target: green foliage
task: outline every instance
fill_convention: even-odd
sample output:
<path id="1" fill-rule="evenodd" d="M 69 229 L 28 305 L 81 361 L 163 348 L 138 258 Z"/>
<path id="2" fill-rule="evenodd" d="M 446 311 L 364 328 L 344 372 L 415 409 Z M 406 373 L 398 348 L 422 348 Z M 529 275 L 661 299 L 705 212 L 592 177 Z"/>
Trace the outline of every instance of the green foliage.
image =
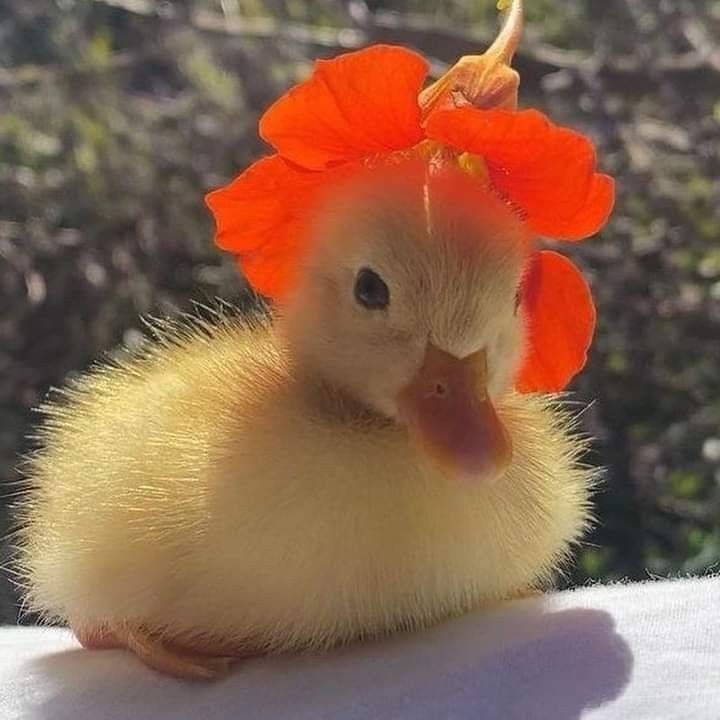
<path id="1" fill-rule="evenodd" d="M 363 41 L 393 41 L 418 47 L 441 66 L 490 37 L 498 21 L 494 0 L 309 2 L 294 0 L 244 0 L 124 3 L 98 0 L 5 0 L 0 8 L 0 476 L 11 494 L 18 454 L 29 449 L 30 410 L 46 392 L 120 342 L 135 344 L 142 335 L 138 316 L 188 310 L 193 299 L 242 298 L 243 285 L 230 260 L 214 249 L 202 194 L 228 180 L 264 150 L 255 132 L 258 113 L 288 84 L 306 71 L 311 59 Z M 598 523 L 568 581 L 704 572 L 720 563 L 720 398 L 717 361 L 720 332 L 720 130 L 717 70 L 707 63 L 688 27 L 717 28 L 713 2 L 675 3 L 535 0 L 527 2 L 529 30 L 516 62 L 523 74 L 522 103 L 539 105 L 557 120 L 590 133 L 598 143 L 601 166 L 618 178 L 618 201 L 613 220 L 601 236 L 570 250 L 591 278 L 599 310 L 599 325 L 588 368 L 574 387 L 588 432 L 598 439 L 588 462 L 608 467 L 597 497 Z M 12 618 L 9 598 L 0 618 Z"/>

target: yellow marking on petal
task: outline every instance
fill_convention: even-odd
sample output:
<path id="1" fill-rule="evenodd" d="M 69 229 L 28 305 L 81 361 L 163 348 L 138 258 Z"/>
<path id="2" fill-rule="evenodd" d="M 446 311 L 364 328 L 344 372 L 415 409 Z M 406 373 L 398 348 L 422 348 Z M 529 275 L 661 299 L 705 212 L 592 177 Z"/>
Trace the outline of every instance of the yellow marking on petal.
<path id="1" fill-rule="evenodd" d="M 433 140 L 426 139 L 413 148 L 414 152 L 420 157 L 427 160 L 431 160 L 443 148 L 440 144 Z"/>
<path id="2" fill-rule="evenodd" d="M 486 161 L 480 156 L 465 152 L 458 156 L 457 161 L 459 168 L 476 179 L 480 180 L 485 184 L 490 184 L 490 179 L 489 173 Z"/>

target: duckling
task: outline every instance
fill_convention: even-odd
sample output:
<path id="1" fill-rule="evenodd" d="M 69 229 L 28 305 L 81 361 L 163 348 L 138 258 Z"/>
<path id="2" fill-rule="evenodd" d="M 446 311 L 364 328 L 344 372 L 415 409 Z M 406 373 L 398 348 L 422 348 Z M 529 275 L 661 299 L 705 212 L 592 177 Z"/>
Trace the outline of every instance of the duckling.
<path id="1" fill-rule="evenodd" d="M 27 496 L 22 504 L 17 566 L 26 607 L 48 621 L 67 623 L 86 648 L 127 648 L 152 668 L 186 679 L 212 679 L 247 655 L 326 649 L 360 639 L 428 626 L 444 618 L 546 587 L 590 522 L 589 496 L 597 472 L 581 463 L 586 442 L 575 433 L 575 421 L 555 396 L 536 391 L 560 389 L 583 365 L 595 316 L 587 286 L 569 259 L 534 247 L 537 235 L 553 233 L 577 241 L 601 227 L 612 205 L 612 180 L 594 172 L 594 152 L 587 141 L 533 111 L 513 112 L 516 78 L 499 60 L 511 56 L 499 46 L 476 63 L 482 82 L 470 82 L 466 61 L 458 80 L 442 81 L 418 101 L 427 63 L 411 52 L 380 46 L 322 63 L 308 83 L 295 89 L 267 112 L 260 129 L 279 154 L 261 160 L 208 201 L 218 220 L 218 245 L 237 253 L 251 284 L 275 300 L 244 316 L 223 313 L 214 322 L 188 321 L 157 328 L 155 340 L 132 356 L 96 367 L 45 404 L 39 449 L 29 464 Z M 357 70 L 378 70 L 382 92 L 373 94 Z M 514 47 L 519 30 L 506 28 L 499 37 Z M 503 110 L 473 110 L 486 105 L 488 92 Z M 509 19 L 518 24 L 522 6 L 515 0 Z"/>
<path id="2" fill-rule="evenodd" d="M 589 523 L 588 495 L 595 473 L 579 463 L 584 442 L 571 434 L 572 419 L 552 398 L 514 393 L 511 383 L 524 345 L 522 311 L 515 300 L 529 247 L 526 227 L 499 199 L 475 188 L 475 205 L 449 203 L 442 193 L 423 196 L 386 181 L 381 188 L 356 188 L 317 221 L 316 239 L 297 288 L 277 313 L 182 326 L 160 333 L 158 343 L 129 360 L 96 368 L 47 406 L 42 448 L 32 462 L 32 490 L 25 507 L 20 559 L 28 606 L 48 620 L 68 623 L 87 647 L 127 646 L 153 667 L 186 678 L 210 678 L 242 655 L 324 648 L 401 629 L 420 628 L 441 619 L 543 586 Z"/>

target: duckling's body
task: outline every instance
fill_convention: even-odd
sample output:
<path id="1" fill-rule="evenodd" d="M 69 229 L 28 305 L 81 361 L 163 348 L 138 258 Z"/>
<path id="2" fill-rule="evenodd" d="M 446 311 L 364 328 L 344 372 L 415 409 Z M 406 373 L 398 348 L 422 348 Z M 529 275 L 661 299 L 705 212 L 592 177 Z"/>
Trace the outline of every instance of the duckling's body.
<path id="1" fill-rule="evenodd" d="M 497 410 L 513 442 L 513 460 L 503 477 L 492 486 L 450 480 L 424 458 L 403 429 L 299 378 L 269 320 L 259 317 L 251 321 L 223 320 L 213 330 L 199 326 L 171 334 L 154 349 L 121 365 L 97 370 L 77 383 L 62 400 L 49 406 L 43 448 L 33 462 L 31 503 L 27 504 L 20 562 L 28 586 L 27 605 L 49 619 L 65 621 L 85 632 L 127 622 L 183 644 L 279 651 L 323 647 L 402 628 L 416 627 L 543 584 L 585 527 L 592 472 L 577 464 L 582 443 L 568 434 L 569 416 L 542 396 L 505 394 Z"/>
<path id="2" fill-rule="evenodd" d="M 406 175 L 393 169 L 378 182 L 349 185 L 318 218 L 311 249 L 303 259 L 297 285 L 273 315 L 185 326 L 161 333 L 153 346 L 125 363 L 94 370 L 45 411 L 50 415 L 31 469 L 20 551 L 28 607 L 50 619 L 67 621 L 87 647 L 125 646 L 156 668 L 186 677 L 207 677 L 224 667 L 222 656 L 322 647 L 419 625 L 530 590 L 547 580 L 587 524 L 587 493 L 593 473 L 577 463 L 584 443 L 572 437 L 569 417 L 547 398 L 518 394 L 512 389 L 527 333 L 521 291 L 529 249 L 527 228 L 506 203 L 460 175 Z"/>

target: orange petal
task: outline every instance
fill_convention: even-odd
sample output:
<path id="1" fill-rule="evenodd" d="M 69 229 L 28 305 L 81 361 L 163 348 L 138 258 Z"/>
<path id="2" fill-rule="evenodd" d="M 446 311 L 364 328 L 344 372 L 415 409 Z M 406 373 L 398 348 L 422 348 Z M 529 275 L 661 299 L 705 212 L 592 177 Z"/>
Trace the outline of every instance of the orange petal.
<path id="1" fill-rule="evenodd" d="M 568 221 L 562 226 L 558 217 L 558 224 L 553 236 L 559 239 L 574 240 L 580 240 L 596 233 L 606 224 L 614 205 L 615 189 L 615 183 L 613 178 L 605 174 L 595 173 L 592 178 L 584 204 L 575 216 Z"/>
<path id="2" fill-rule="evenodd" d="M 551 251 L 539 251 L 533 256 L 523 283 L 522 304 L 527 324 L 527 344 L 525 356 L 516 381 L 516 389 L 521 392 L 557 392 L 562 390 L 585 365 L 587 352 L 593 336 L 596 315 L 589 286 L 576 266 L 566 257 Z"/>
<path id="3" fill-rule="evenodd" d="M 428 136 L 456 149 L 482 155 L 487 165 L 491 181 L 495 188 L 523 210 L 528 224 L 536 234 L 563 240 L 580 240 L 600 229 L 607 220 L 614 201 L 614 185 L 609 177 L 595 172 L 596 156 L 591 142 L 582 134 L 553 124 L 541 113 L 533 109 L 516 112 L 504 110 L 478 110 L 471 107 L 437 111 L 430 116 L 427 123 Z"/>
<path id="4" fill-rule="evenodd" d="M 228 185 L 208 194 L 205 199 L 216 220 L 216 244 L 221 248 L 235 254 L 247 279 L 256 291 L 272 298 L 283 294 L 292 286 L 300 259 L 308 244 L 307 224 L 327 188 L 331 186 L 337 171 L 321 173 L 305 171 L 292 165 L 276 155 L 257 161 Z"/>
<path id="5" fill-rule="evenodd" d="M 311 78 L 289 90 L 267 110 L 260 121 L 260 135 L 285 158 L 307 169 L 322 169 L 334 164 L 412 147 L 423 139 L 418 95 L 428 71 L 428 64 L 420 55 L 400 47 L 377 45 L 345 54 L 330 60 L 318 60 Z"/>

